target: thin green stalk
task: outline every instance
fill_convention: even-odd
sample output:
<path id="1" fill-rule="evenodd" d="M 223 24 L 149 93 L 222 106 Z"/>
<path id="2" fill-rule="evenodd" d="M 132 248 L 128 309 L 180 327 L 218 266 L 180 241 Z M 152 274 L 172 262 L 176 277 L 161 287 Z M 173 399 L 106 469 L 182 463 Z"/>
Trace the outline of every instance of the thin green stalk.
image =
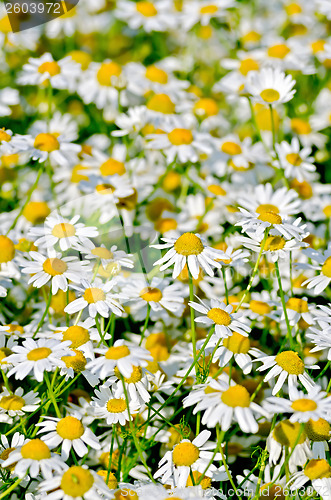
<path id="1" fill-rule="evenodd" d="M 295 350 L 295 346 L 293 341 L 292 332 L 291 326 L 290 326 L 288 317 L 287 312 L 284 294 L 282 286 L 281 278 L 279 268 L 278 261 L 276 261 L 275 264 L 276 273 L 279 287 L 279 291 L 280 295 L 286 323 L 287 328 L 288 338 L 291 348 L 291 349 Z"/>
<path id="2" fill-rule="evenodd" d="M 190 307 L 191 328 L 192 343 L 193 349 L 193 353 L 194 359 L 196 356 L 196 335 L 195 326 L 194 315 L 194 311 L 193 307 Z M 194 300 L 194 291 L 193 278 L 190 271 L 189 272 L 189 283 L 190 297 L 190 301 L 193 302 Z"/>
<path id="3" fill-rule="evenodd" d="M 150 316 L 151 308 L 150 304 L 148 302 L 147 304 L 147 312 L 145 321 L 141 335 L 141 339 L 140 340 L 139 345 L 140 347 L 143 341 L 146 330 L 148 326 Z"/>
<path id="4" fill-rule="evenodd" d="M 0 495 L 0 499 L 5 498 L 5 497 L 9 498 L 8 494 L 16 488 L 16 486 L 18 486 L 23 479 L 24 478 L 19 478 L 6 490 Z"/>
<path id="5" fill-rule="evenodd" d="M 47 300 L 46 308 L 40 321 L 35 332 L 34 333 L 32 337 L 34 339 L 39 331 L 43 324 L 49 309 L 51 302 L 52 294 L 50 289 L 49 293 L 48 302 Z"/>
<path id="6" fill-rule="evenodd" d="M 229 302 L 228 289 L 227 285 L 226 276 L 226 272 L 223 266 L 222 266 L 221 270 L 224 284 L 225 292 L 226 303 L 228 306 Z"/>
<path id="7" fill-rule="evenodd" d="M 55 410 L 56 414 L 58 418 L 62 418 L 62 416 L 57 404 L 56 399 L 49 380 L 49 376 L 47 372 L 46 371 L 44 376 L 48 389 L 48 394 L 51 401 Z"/>

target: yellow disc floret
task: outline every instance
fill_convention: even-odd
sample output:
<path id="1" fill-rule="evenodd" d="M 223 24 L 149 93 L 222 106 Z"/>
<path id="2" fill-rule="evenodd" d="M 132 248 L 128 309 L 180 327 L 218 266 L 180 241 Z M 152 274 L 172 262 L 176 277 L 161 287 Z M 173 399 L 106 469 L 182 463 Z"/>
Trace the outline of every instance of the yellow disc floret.
<path id="1" fill-rule="evenodd" d="M 124 378 L 125 382 L 129 384 L 132 383 L 134 384 L 138 382 L 142 379 L 142 368 L 139 366 L 132 366 L 133 370 L 131 376 L 128 378 Z M 116 368 L 115 366 L 114 371 L 115 375 L 120 379 L 121 377 L 121 373 L 117 366 Z"/>
<path id="2" fill-rule="evenodd" d="M 151 287 L 147 287 L 140 291 L 140 297 L 147 302 L 159 302 L 162 298 L 162 292 L 157 288 Z"/>
<path id="3" fill-rule="evenodd" d="M 295 411 L 303 412 L 310 411 L 314 411 L 317 407 L 317 406 L 316 402 L 310 399 L 306 398 L 296 400 L 291 404 L 291 408 Z"/>
<path id="4" fill-rule="evenodd" d="M 91 489 L 94 483 L 94 478 L 90 471 L 79 466 L 71 466 L 63 475 L 61 481 L 61 488 L 63 492 L 67 495 L 71 497 L 81 497 Z"/>
<path id="5" fill-rule="evenodd" d="M 80 438 L 84 433 L 84 428 L 80 420 L 72 416 L 68 416 L 63 418 L 57 423 L 56 430 L 59 435 L 64 439 L 72 440 Z"/>
<path id="6" fill-rule="evenodd" d="M 60 149 L 60 145 L 59 142 L 55 136 L 55 135 L 48 133 L 41 133 L 36 136 L 34 143 L 34 147 L 39 150 L 42 151 L 47 152 L 49 153 Z"/>
<path id="7" fill-rule="evenodd" d="M 328 257 L 324 263 L 321 271 L 326 277 L 331 278 L 331 257 Z"/>
<path id="8" fill-rule="evenodd" d="M 15 248 L 14 244 L 11 239 L 4 235 L 0 235 L 0 264 L 5 263 L 10 261 L 14 258 L 15 254 Z"/>
<path id="9" fill-rule="evenodd" d="M 113 398 L 108 401 L 106 406 L 109 413 L 120 413 L 124 412 L 127 408 L 126 401 L 120 398 Z"/>
<path id="10" fill-rule="evenodd" d="M 113 82 L 114 77 L 117 78 L 120 76 L 122 71 L 120 66 L 117 63 L 113 62 L 106 62 L 102 64 L 101 65 L 97 73 L 97 79 L 98 81 L 101 86 L 111 86 Z"/>
<path id="11" fill-rule="evenodd" d="M 42 440 L 38 439 L 32 439 L 27 443 L 22 446 L 21 450 L 21 454 L 24 459 L 30 459 L 38 461 L 45 459 L 51 458 L 51 453 L 49 447 Z"/>
<path id="12" fill-rule="evenodd" d="M 310 440 L 315 442 L 322 441 L 327 441 L 330 439 L 331 429 L 329 422 L 322 418 L 317 419 L 319 420 L 314 420 L 310 419 L 309 421 L 305 423 L 305 431 L 307 435 Z"/>
<path id="13" fill-rule="evenodd" d="M 199 449 L 192 443 L 188 441 L 184 441 L 175 446 L 172 457 L 173 463 L 177 466 L 190 466 L 199 459 Z"/>
<path id="14" fill-rule="evenodd" d="M 69 223 L 61 223 L 55 225 L 52 230 L 52 235 L 60 239 L 75 236 L 76 232 L 75 226 Z"/>
<path id="15" fill-rule="evenodd" d="M 236 385 L 231 387 L 222 393 L 221 398 L 222 402 L 228 406 L 233 408 L 238 407 L 250 407 L 250 395 L 246 388 L 241 385 Z"/>
<path id="16" fill-rule="evenodd" d="M 86 288 L 85 293 L 84 291 L 83 297 L 89 304 L 98 302 L 99 301 L 104 301 L 106 297 L 105 293 L 99 288 L 93 287 L 89 287 L 91 288 Z"/>
<path id="17" fill-rule="evenodd" d="M 70 348 L 75 349 L 86 343 L 90 340 L 90 336 L 89 335 L 88 330 L 80 326 L 75 325 L 70 327 L 64 332 L 63 331 L 63 336 L 62 340 L 64 341 L 68 341 L 70 340 L 72 342 Z"/>
<path id="18" fill-rule="evenodd" d="M 277 90 L 270 88 L 269 89 L 265 89 L 260 93 L 260 97 L 266 102 L 269 104 L 271 104 L 279 100 L 280 96 L 279 92 Z"/>
<path id="19" fill-rule="evenodd" d="M 304 313 L 308 312 L 308 305 L 307 301 L 304 300 L 299 298 L 293 297 L 287 301 L 286 306 L 287 308 L 295 311 L 299 313 Z"/>
<path id="20" fill-rule="evenodd" d="M 85 357 L 81 351 L 76 349 L 72 349 L 72 353 L 74 353 L 74 355 L 63 356 L 61 359 L 65 363 L 67 368 L 72 368 L 76 373 L 80 373 L 85 370 L 86 365 L 87 361 Z"/>
<path id="21" fill-rule="evenodd" d="M 63 260 L 56 258 L 47 258 L 43 264 L 43 270 L 48 274 L 52 276 L 62 275 L 67 269 L 67 265 Z"/>
<path id="22" fill-rule="evenodd" d="M 207 312 L 207 317 L 211 319 L 215 324 L 220 325 L 229 326 L 231 322 L 231 316 L 225 311 L 220 308 L 212 308 Z"/>
<path id="23" fill-rule="evenodd" d="M 297 422 L 293 422 L 293 423 L 288 420 L 284 420 L 275 426 L 274 430 L 272 435 L 275 440 L 283 446 L 291 448 L 298 444 L 302 444 L 306 438 L 305 432 L 302 432 L 301 425 Z"/>
<path id="24" fill-rule="evenodd" d="M 38 71 L 38 72 L 42 74 L 45 73 L 50 73 L 48 74 L 52 77 L 57 75 L 60 74 L 61 70 L 61 69 L 58 63 L 54 61 L 46 61 L 39 66 Z"/>
<path id="25" fill-rule="evenodd" d="M 0 400 L 0 407 L 6 410 L 18 411 L 22 409 L 25 405 L 25 402 L 23 398 L 19 396 L 15 395 L 11 395 L 7 396 L 3 396 Z"/>
<path id="26" fill-rule="evenodd" d="M 274 236 L 268 236 L 266 240 L 264 249 L 267 251 L 277 251 L 283 249 L 286 243 L 286 241 L 282 236 L 278 236 L 276 235 Z"/>
<path id="27" fill-rule="evenodd" d="M 192 233 L 187 232 L 180 236 L 174 244 L 174 248 L 177 253 L 181 255 L 187 256 L 192 255 L 198 255 L 202 253 L 204 249 L 203 243 L 199 237 Z"/>
<path id="28" fill-rule="evenodd" d="M 117 360 L 127 356 L 131 353 L 130 352 L 129 348 L 125 345 L 121 345 L 119 346 L 113 346 L 109 348 L 105 355 L 106 359 Z"/>
<path id="29" fill-rule="evenodd" d="M 330 478 L 331 476 L 331 468 L 327 461 L 324 459 L 311 459 L 307 464 L 304 469 L 304 473 L 309 479 L 313 480 L 325 478 Z"/>
<path id="30" fill-rule="evenodd" d="M 188 145 L 192 143 L 193 141 L 193 136 L 191 131 L 187 129 L 179 128 L 175 128 L 169 133 L 168 134 L 168 138 L 171 143 L 172 144 L 176 146 L 184 145 Z"/>
<path id="31" fill-rule="evenodd" d="M 304 373 L 304 364 L 297 352 L 291 351 L 284 351 L 276 355 L 275 361 L 282 369 L 286 371 L 290 374 L 299 375 Z"/>
<path id="32" fill-rule="evenodd" d="M 40 347 L 32 350 L 27 354 L 27 359 L 31 361 L 36 361 L 47 358 L 52 352 L 50 348 L 44 347 Z"/>
<path id="33" fill-rule="evenodd" d="M 224 339 L 223 342 L 223 346 L 235 354 L 245 354 L 249 351 L 250 347 L 250 342 L 249 338 L 242 335 L 237 332 L 233 332 L 231 336 Z"/>

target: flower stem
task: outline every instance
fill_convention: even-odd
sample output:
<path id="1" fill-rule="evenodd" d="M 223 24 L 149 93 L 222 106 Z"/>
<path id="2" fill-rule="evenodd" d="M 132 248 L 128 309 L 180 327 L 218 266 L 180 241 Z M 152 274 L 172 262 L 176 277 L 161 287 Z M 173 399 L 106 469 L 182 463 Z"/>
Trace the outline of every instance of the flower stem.
<path id="1" fill-rule="evenodd" d="M 141 339 L 140 340 L 139 345 L 140 347 L 143 341 L 146 330 L 148 326 L 150 316 L 151 308 L 150 304 L 148 302 L 147 307 L 147 313 L 145 321 L 141 335 Z"/>
<path id="2" fill-rule="evenodd" d="M 196 356 L 196 334 L 195 327 L 194 314 L 194 310 L 191 306 L 190 310 L 191 324 L 191 333 L 192 339 L 193 353 L 194 359 Z M 190 301 L 193 302 L 194 300 L 194 291 L 193 278 L 190 271 L 189 272 L 189 283 L 190 297 Z"/>
<path id="3" fill-rule="evenodd" d="M 295 347 L 291 331 L 292 331 L 291 327 L 289 323 L 286 306 L 284 294 L 282 286 L 280 273 L 279 268 L 278 261 L 276 261 L 275 264 L 276 273 L 279 287 L 279 291 L 281 299 L 283 309 L 285 317 L 285 320 L 287 328 L 288 338 L 290 345 L 293 350 L 295 350 Z"/>
<path id="4" fill-rule="evenodd" d="M 33 335 L 32 338 L 35 338 L 36 336 L 43 324 L 46 316 L 48 312 L 51 302 L 52 294 L 50 289 L 48 300 L 46 306 L 46 308 L 40 321 L 38 325 L 36 330 Z"/>

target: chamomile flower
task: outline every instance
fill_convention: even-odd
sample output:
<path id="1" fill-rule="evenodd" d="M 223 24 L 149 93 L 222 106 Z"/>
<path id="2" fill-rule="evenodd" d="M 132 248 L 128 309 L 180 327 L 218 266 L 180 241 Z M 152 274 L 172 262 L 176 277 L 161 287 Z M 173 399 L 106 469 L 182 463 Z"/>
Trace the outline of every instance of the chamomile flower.
<path id="1" fill-rule="evenodd" d="M 319 295 L 329 284 L 331 280 L 331 245 L 328 245 L 328 249 L 323 252 L 320 252 L 314 249 L 310 248 L 305 249 L 304 252 L 308 257 L 308 258 L 318 263 L 313 265 L 311 264 L 298 263 L 296 267 L 300 269 L 313 269 L 319 272 L 319 274 L 308 279 L 304 281 L 303 285 L 306 285 L 308 289 L 314 289 L 315 295 Z"/>
<path id="2" fill-rule="evenodd" d="M 123 312 L 123 308 L 116 299 L 118 295 L 111 292 L 112 288 L 118 283 L 116 277 L 104 284 L 101 280 L 97 278 L 92 283 L 87 280 L 82 280 L 80 285 L 71 285 L 71 287 L 78 291 L 81 295 L 80 297 L 69 304 L 65 308 L 65 312 L 69 314 L 73 314 L 88 308 L 89 315 L 93 318 L 98 314 L 104 317 L 108 317 L 112 313 L 118 316 L 122 316 Z"/>
<path id="3" fill-rule="evenodd" d="M 117 109 L 120 104 L 120 90 L 125 87 L 126 80 L 121 67 L 118 63 L 110 60 L 106 60 L 101 63 L 91 63 L 89 67 L 85 72 L 81 82 L 78 88 L 78 92 L 86 104 L 94 102 L 98 109 L 102 109 L 107 105 Z"/>
<path id="4" fill-rule="evenodd" d="M 139 28 L 143 28 L 145 32 L 158 31 L 166 31 L 170 26 L 174 27 L 175 18 L 171 13 L 171 4 L 168 0 L 144 1 L 140 1 L 133 3 L 127 0 L 123 0 L 117 5 L 116 14 L 120 20 L 121 19 L 127 23 L 130 28 L 135 30 Z"/>
<path id="5" fill-rule="evenodd" d="M 131 255 L 121 250 L 118 250 L 116 245 L 112 245 L 109 250 L 103 243 L 101 246 L 88 249 L 88 253 L 85 254 L 85 259 L 90 260 L 100 260 L 101 264 L 105 270 L 110 270 L 110 266 L 114 266 L 114 275 L 123 267 L 128 268 L 133 268 L 134 266 Z"/>
<path id="6" fill-rule="evenodd" d="M 312 459 L 305 465 L 303 470 L 293 474 L 288 483 L 289 488 L 293 492 L 301 488 L 310 481 L 311 481 L 313 488 L 317 494 L 321 496 L 323 500 L 329 498 L 331 494 L 331 468 L 327 460 L 323 459 Z"/>
<path id="7" fill-rule="evenodd" d="M 257 102 L 273 106 L 278 104 L 287 102 L 292 99 L 295 92 L 293 88 L 296 82 L 293 80 L 291 75 L 287 75 L 278 68 L 273 68 L 269 67 L 267 68 L 263 68 L 258 72 L 253 71 L 248 74 L 247 79 L 246 88 L 248 92 Z"/>
<path id="8" fill-rule="evenodd" d="M 94 409 L 96 417 L 105 419 L 107 424 L 110 425 L 118 423 L 123 426 L 127 422 L 130 420 L 128 408 L 123 390 L 119 386 L 114 393 L 110 388 L 101 387 L 100 390 L 95 390 L 95 397 L 92 398 L 92 405 Z M 130 400 L 129 405 L 130 415 L 136 413 L 140 406 L 137 400 Z"/>
<path id="9" fill-rule="evenodd" d="M 328 418 L 331 406 L 331 398 L 327 397 L 327 393 L 321 390 L 321 387 L 316 385 L 309 390 L 307 394 L 305 394 L 295 388 L 291 391 L 290 399 L 275 397 L 270 397 L 265 400 L 264 406 L 271 414 L 278 413 L 292 413 L 292 414 L 289 420 L 292 422 L 296 422 L 305 423 L 311 420 L 315 421 L 321 418 Z"/>
<path id="10" fill-rule="evenodd" d="M 208 476 L 212 475 L 216 468 L 210 461 L 212 457 L 218 461 L 221 457 L 220 452 L 213 456 L 213 451 L 207 451 L 214 448 L 216 443 L 206 443 L 212 432 L 204 430 L 192 441 L 185 439 L 176 445 L 172 451 L 168 451 L 159 463 L 159 470 L 154 474 L 154 478 L 162 477 L 162 483 L 167 483 L 173 477 L 174 486 L 179 487 L 185 487 L 191 471 L 203 472 Z"/>
<path id="11" fill-rule="evenodd" d="M 152 358 L 149 352 L 145 349 L 128 343 L 123 340 L 117 340 L 113 345 L 107 349 L 101 348 L 96 350 L 96 352 L 101 355 L 87 365 L 87 368 L 91 370 L 91 372 L 97 374 L 99 378 L 104 379 L 109 375 L 114 373 L 114 369 L 117 368 L 123 377 L 130 378 L 135 367 L 139 366 L 144 367 L 148 366 L 148 361 L 152 361 Z"/>
<path id="12" fill-rule="evenodd" d="M 195 322 L 201 323 L 209 327 L 215 324 L 215 332 L 218 338 L 225 338 L 231 336 L 233 332 L 236 332 L 243 336 L 247 337 L 251 329 L 245 322 L 238 320 L 243 314 L 232 312 L 234 307 L 230 304 L 228 305 L 216 299 L 211 299 L 209 307 L 200 299 L 200 304 L 195 302 L 189 302 L 190 307 L 204 315 L 195 318 Z"/>
<path id="13" fill-rule="evenodd" d="M 5 434 L 1 434 L 0 453 L 0 465 L 2 468 L 2 463 L 8 458 L 11 452 L 15 450 L 15 448 L 22 446 L 25 440 L 25 439 L 24 435 L 20 434 L 19 432 L 15 432 L 10 441 Z M 12 465 L 11 468 L 13 467 Z"/>
<path id="14" fill-rule="evenodd" d="M 81 277 L 84 272 L 84 264 L 86 269 L 87 263 L 82 263 L 74 256 L 62 257 L 62 254 L 50 249 L 48 252 L 48 257 L 39 252 L 31 251 L 29 253 L 30 257 L 34 260 L 30 261 L 26 260 L 21 262 L 23 268 L 22 273 L 28 274 L 32 275 L 28 283 L 33 283 L 33 286 L 39 288 L 43 286 L 51 280 L 51 289 L 53 295 L 57 293 L 59 289 L 66 291 L 68 287 L 68 280 L 78 284 L 81 280 Z"/>
<path id="15" fill-rule="evenodd" d="M 11 417 L 24 415 L 25 413 L 32 412 L 38 409 L 40 401 L 40 399 L 34 391 L 30 391 L 25 394 L 23 388 L 19 386 L 14 393 L 10 393 L 6 388 L 0 395 L 0 413 L 6 413 Z"/>
<path id="16" fill-rule="evenodd" d="M 102 477 L 92 470 L 82 466 L 74 465 L 59 474 L 54 474 L 53 477 L 47 479 L 39 484 L 38 488 L 42 495 L 46 494 L 50 500 L 75 500 L 83 498 L 87 500 L 101 500 L 113 498 L 113 493 L 107 486 Z"/>
<path id="17" fill-rule="evenodd" d="M 258 357 L 258 361 L 262 361 L 263 365 L 257 368 L 258 371 L 262 371 L 269 370 L 264 379 L 266 382 L 278 376 L 278 379 L 272 390 L 272 395 L 276 395 L 283 386 L 286 381 L 288 382 L 288 389 L 290 396 L 297 385 L 299 380 L 308 392 L 315 385 L 314 382 L 306 372 L 304 363 L 296 351 L 283 351 L 275 355 Z M 309 366 L 310 369 L 319 367 L 315 366 Z"/>
<path id="18" fill-rule="evenodd" d="M 132 373 L 130 377 L 124 377 L 124 382 L 129 396 L 131 400 L 137 400 L 141 404 L 147 403 L 151 398 L 151 396 L 148 390 L 150 385 L 146 373 L 146 369 L 143 370 L 141 366 L 133 366 Z M 119 368 L 115 367 L 114 372 L 115 376 L 108 379 L 106 381 L 103 385 L 103 387 L 113 387 L 113 384 L 117 382 L 117 385 L 120 389 L 123 385 L 122 377 Z M 115 392 L 116 390 L 114 386 Z"/>
<path id="19" fill-rule="evenodd" d="M 222 379 L 217 380 L 213 379 L 204 385 L 204 392 L 198 385 L 199 397 L 198 402 L 193 411 L 193 415 L 200 411 L 204 412 L 201 422 L 208 427 L 215 427 L 218 422 L 222 430 L 226 432 L 234 421 L 238 423 L 242 431 L 246 433 L 257 433 L 258 427 L 254 414 L 269 416 L 267 412 L 253 401 L 250 400 L 250 395 L 247 389 L 243 386 L 232 381 L 230 385 Z M 190 406 L 196 403 L 196 398 L 193 391 L 183 400 L 184 407 Z"/>
<path id="20" fill-rule="evenodd" d="M 41 473 L 42 477 L 50 479 L 52 477 L 53 471 L 60 472 L 67 467 L 66 465 L 57 454 L 52 454 L 48 446 L 41 439 L 26 439 L 22 446 L 15 448 L 15 450 L 11 452 L 6 460 L 2 464 L 2 468 L 4 468 L 15 464 L 14 472 L 19 478 L 23 478 L 28 473 L 32 478 L 36 477 Z"/>
<path id="21" fill-rule="evenodd" d="M 234 330 L 231 335 L 223 339 L 214 353 L 213 359 L 214 361 L 218 360 L 219 366 L 226 366 L 233 357 L 237 365 L 242 369 L 244 374 L 250 373 L 252 369 L 252 352 L 256 353 L 256 348 L 252 351 L 251 342 L 248 336 L 245 336 Z M 212 336 L 207 347 L 217 346 L 219 339 L 220 338 L 216 335 L 214 340 Z"/>
<path id="22" fill-rule="evenodd" d="M 289 258 L 290 252 L 304 248 L 308 246 L 308 244 L 293 238 L 288 240 L 284 238 L 284 236 L 277 234 L 273 234 L 276 232 L 271 228 L 265 242 L 262 254 L 268 257 L 273 262 L 275 262 L 279 259 L 284 259 Z M 258 254 L 260 252 L 262 243 L 264 238 L 263 234 L 258 235 L 254 234 L 249 234 L 249 237 L 241 236 L 238 239 L 244 246 Z"/>
<path id="23" fill-rule="evenodd" d="M 189 29 L 197 23 L 200 22 L 202 26 L 208 25 L 213 18 L 217 19 L 221 19 L 225 17 L 227 13 L 227 9 L 232 8 L 235 4 L 234 0 L 202 0 L 197 1 L 184 2 L 184 7 L 182 15 L 182 23 L 185 29 Z"/>
<path id="24" fill-rule="evenodd" d="M 185 233 L 177 238 L 161 238 L 166 243 L 158 245 L 152 245 L 153 248 L 160 249 L 169 249 L 163 257 L 153 264 L 160 265 L 160 272 L 174 264 L 174 268 L 172 276 L 175 280 L 187 264 L 188 268 L 194 279 L 197 279 L 199 274 L 199 266 L 210 276 L 213 276 L 213 272 L 212 267 L 222 268 L 222 264 L 219 262 L 222 258 L 226 259 L 226 255 L 222 251 L 214 249 L 206 245 L 205 241 L 198 234 L 190 233 Z"/>
<path id="25" fill-rule="evenodd" d="M 313 164 L 314 159 L 310 155 L 312 150 L 308 146 L 301 149 L 298 138 L 294 137 L 289 145 L 285 140 L 275 146 L 280 161 L 276 162 L 277 166 L 283 168 L 285 173 L 285 176 L 289 178 L 295 178 L 300 182 L 312 179 L 312 173 L 315 172 L 316 168 Z"/>
<path id="26" fill-rule="evenodd" d="M 94 227 L 88 227 L 83 224 L 78 222 L 80 216 L 76 215 L 70 219 L 64 218 L 58 213 L 54 213 L 45 219 L 44 227 L 34 227 L 30 229 L 29 234 L 33 237 L 37 237 L 34 243 L 37 246 L 49 248 L 59 244 L 60 250 L 65 251 L 69 248 L 73 248 L 79 250 L 86 248 L 91 248 L 93 245 L 89 238 L 98 236 L 98 230 Z"/>
<path id="27" fill-rule="evenodd" d="M 37 424 L 40 428 L 37 434 L 43 434 L 41 438 L 51 450 L 52 449 L 57 448 L 61 443 L 61 458 L 66 461 L 68 458 L 72 448 L 79 457 L 83 457 L 88 451 L 87 445 L 88 446 L 94 449 L 100 449 L 100 443 L 89 427 L 85 427 L 82 422 L 82 416 L 77 413 L 73 415 L 68 415 L 61 419 L 52 417 L 47 417 L 41 422 Z"/>
<path id="28" fill-rule="evenodd" d="M 13 365 L 6 376 L 15 375 L 16 380 L 22 380 L 28 376 L 31 372 L 38 382 L 42 382 L 45 371 L 49 372 L 54 370 L 57 367 L 63 366 L 64 364 L 61 358 L 66 355 L 70 355 L 70 352 L 68 348 L 71 342 L 61 342 L 56 340 L 40 339 L 36 341 L 31 338 L 24 341 L 22 346 L 12 346 L 13 355 L 8 356 L 7 362 Z"/>

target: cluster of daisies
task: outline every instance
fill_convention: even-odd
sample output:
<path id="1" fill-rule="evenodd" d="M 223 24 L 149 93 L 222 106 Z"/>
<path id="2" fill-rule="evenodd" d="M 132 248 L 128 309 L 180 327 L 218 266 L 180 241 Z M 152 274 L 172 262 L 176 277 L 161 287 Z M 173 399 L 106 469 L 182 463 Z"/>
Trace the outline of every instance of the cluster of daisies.
<path id="1" fill-rule="evenodd" d="M 331 437 L 331 9 L 330 0 L 92 0 L 80 0 L 75 8 L 44 25 L 13 34 L 4 4 L 0 4 L 0 372 L 0 500 L 158 500 L 237 499 L 331 500 L 331 466 L 329 444 Z"/>

